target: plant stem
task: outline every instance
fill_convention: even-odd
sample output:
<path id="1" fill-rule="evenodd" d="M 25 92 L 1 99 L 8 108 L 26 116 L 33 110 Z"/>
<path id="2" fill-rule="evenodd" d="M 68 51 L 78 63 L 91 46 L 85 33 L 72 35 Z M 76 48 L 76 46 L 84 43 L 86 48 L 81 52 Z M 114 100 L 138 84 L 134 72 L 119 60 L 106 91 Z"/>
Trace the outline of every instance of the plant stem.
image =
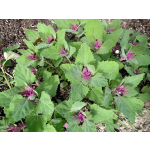
<path id="1" fill-rule="evenodd" d="M 67 56 L 66 57 L 70 64 L 71 64 L 71 62 Z"/>
<path id="2" fill-rule="evenodd" d="M 45 62 L 51 66 L 51 67 L 56 69 L 52 64 L 45 60 Z"/>
<path id="3" fill-rule="evenodd" d="M 1 67 L 1 69 L 4 75 L 4 77 L 10 89 L 11 89 L 10 83 L 9 82 L 6 77 L 3 67 Z"/>

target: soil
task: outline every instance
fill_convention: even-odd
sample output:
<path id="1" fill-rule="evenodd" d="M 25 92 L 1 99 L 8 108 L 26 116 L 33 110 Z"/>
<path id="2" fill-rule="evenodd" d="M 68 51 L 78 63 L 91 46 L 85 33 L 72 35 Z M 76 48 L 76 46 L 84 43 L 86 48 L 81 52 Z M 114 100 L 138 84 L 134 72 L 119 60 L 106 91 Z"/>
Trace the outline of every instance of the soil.
<path id="1" fill-rule="evenodd" d="M 28 29 L 36 30 L 37 32 L 37 25 L 39 22 L 44 23 L 47 25 L 51 24 L 55 31 L 59 30 L 58 29 L 56 25 L 52 19 L 0 19 L 0 38 L 2 41 L 2 45 L 0 41 L 0 56 L 3 56 L 3 49 L 5 46 L 5 48 L 18 44 L 20 45 L 20 49 L 28 49 L 23 41 L 23 39 L 28 39 L 25 34 L 25 30 Z M 135 129 L 134 131 L 132 128 L 125 119 L 124 115 L 122 114 L 119 115 L 120 120 L 127 126 L 125 127 L 124 127 L 120 124 L 119 123 L 119 128 L 114 131 L 119 132 L 150 132 L 150 101 L 148 101 L 144 103 L 143 111 L 141 115 L 142 116 L 137 116 L 134 124 L 133 125 Z M 122 19 L 122 21 L 121 25 L 123 29 L 133 30 L 135 34 L 135 32 L 140 31 L 141 34 L 146 35 L 147 35 L 148 39 L 148 46 L 150 49 L 150 19 Z M 68 85 L 67 87 L 63 88 L 59 87 L 57 94 L 57 98 L 65 100 L 66 99 L 68 99 L 70 91 L 70 86 Z M 12 75 L 16 63 L 12 61 L 12 66 L 8 66 L 5 71 L 9 74 Z M 106 127 L 102 125 L 97 124 L 96 126 L 98 132 L 106 132 Z M 0 92 L 1 92 L 8 89 L 8 85 L 4 85 L 0 86 Z M 0 106 L 0 117 L 4 115 L 3 110 Z M 126 75 L 128 73 L 124 70 L 121 70 L 122 74 Z M 114 47 L 113 51 L 117 50 L 119 47 L 115 46 L 117 47 Z M 106 19 L 106 20 L 111 22 L 114 20 L 112 19 Z M 4 80 L 3 79 L 0 83 L 1 84 L 3 84 Z M 119 56 L 114 53 L 115 57 L 119 57 Z"/>

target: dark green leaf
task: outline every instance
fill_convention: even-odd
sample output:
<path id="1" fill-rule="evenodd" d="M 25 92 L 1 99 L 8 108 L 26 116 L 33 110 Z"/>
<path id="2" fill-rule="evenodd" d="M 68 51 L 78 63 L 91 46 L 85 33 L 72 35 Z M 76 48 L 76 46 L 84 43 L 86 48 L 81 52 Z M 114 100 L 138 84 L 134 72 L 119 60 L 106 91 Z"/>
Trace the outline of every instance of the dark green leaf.
<path id="1" fill-rule="evenodd" d="M 51 76 L 48 80 L 45 80 L 45 81 L 41 83 L 40 88 L 41 86 L 42 90 L 49 94 L 49 95 L 53 97 L 57 94 L 56 93 L 58 86 L 59 82 L 59 78 L 58 75 L 53 75 L 55 76 Z"/>
<path id="2" fill-rule="evenodd" d="M 26 121 L 26 125 L 28 130 L 28 132 L 42 132 L 45 128 L 47 120 L 46 116 L 42 115 L 38 115 L 32 114 L 31 115 L 27 117 Z"/>

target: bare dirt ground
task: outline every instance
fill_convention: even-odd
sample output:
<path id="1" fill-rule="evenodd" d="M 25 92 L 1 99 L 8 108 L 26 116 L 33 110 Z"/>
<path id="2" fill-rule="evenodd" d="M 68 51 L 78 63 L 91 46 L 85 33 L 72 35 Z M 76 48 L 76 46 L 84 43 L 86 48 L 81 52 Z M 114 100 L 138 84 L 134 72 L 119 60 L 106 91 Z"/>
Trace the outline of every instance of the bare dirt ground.
<path id="1" fill-rule="evenodd" d="M 0 19 L 0 38 L 2 41 L 2 47 L 9 47 L 18 44 L 20 45 L 20 49 L 25 49 L 27 48 L 24 42 L 23 43 L 23 39 L 27 39 L 26 35 L 25 34 L 25 30 L 28 29 L 37 30 L 37 25 L 39 22 L 44 23 L 47 25 L 51 24 L 56 31 L 58 30 L 57 26 L 55 25 L 53 20 L 51 19 Z M 150 101 L 146 101 L 144 105 L 143 112 L 141 116 L 137 116 L 134 124 L 133 125 L 135 129 L 134 131 L 132 128 L 125 119 L 124 115 L 119 115 L 120 120 L 124 123 L 126 127 L 123 127 L 120 123 L 118 130 L 115 131 L 118 132 L 150 132 Z M 148 36 L 148 46 L 150 46 L 150 19 L 122 19 L 122 23 L 121 24 L 122 28 L 132 30 L 135 32 L 140 31 L 140 33 Z M 62 97 L 64 99 L 68 99 L 69 92 L 70 90 L 69 86 L 68 86 L 63 89 L 61 87 L 60 90 L 58 97 Z M 106 132 L 106 127 L 102 125 L 97 125 L 97 131 L 100 132 Z M 6 68 L 7 73 L 12 74 L 15 63 L 13 65 Z M 4 90 L 8 89 L 7 85 L 3 86 L 0 86 L 0 92 L 4 91 Z M 0 45 L 0 56 L 4 55 L 3 54 L 3 51 Z M 106 19 L 111 22 L 114 19 Z M 1 85 L 3 81 L 3 80 L 0 83 Z"/>

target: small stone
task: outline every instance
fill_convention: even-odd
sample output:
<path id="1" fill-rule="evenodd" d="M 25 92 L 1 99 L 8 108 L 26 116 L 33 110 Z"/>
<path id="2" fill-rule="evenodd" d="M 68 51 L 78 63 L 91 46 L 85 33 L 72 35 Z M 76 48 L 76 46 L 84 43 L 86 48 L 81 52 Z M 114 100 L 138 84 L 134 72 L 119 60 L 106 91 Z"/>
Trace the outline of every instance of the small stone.
<path id="1" fill-rule="evenodd" d="M 121 51 L 117 50 L 116 49 L 115 54 L 119 54 L 120 52 Z"/>

